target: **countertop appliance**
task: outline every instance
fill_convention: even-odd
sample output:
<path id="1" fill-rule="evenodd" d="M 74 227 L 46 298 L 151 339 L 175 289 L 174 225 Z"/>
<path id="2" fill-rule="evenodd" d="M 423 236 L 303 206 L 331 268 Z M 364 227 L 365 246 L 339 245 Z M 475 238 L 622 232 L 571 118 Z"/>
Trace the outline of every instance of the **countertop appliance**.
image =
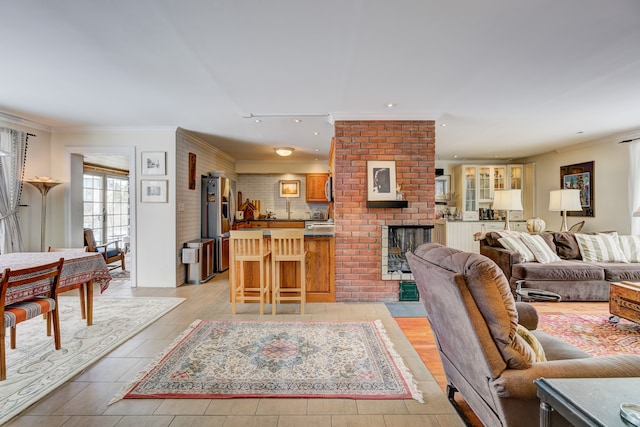
<path id="1" fill-rule="evenodd" d="M 236 187 L 236 183 L 219 172 L 211 172 L 206 176 L 202 177 L 202 202 L 201 225 L 201 237 L 206 238 L 215 239 L 215 253 L 214 255 L 216 272 L 221 272 L 228 269 L 229 261 L 228 240 L 229 236 L 229 231 L 232 227 L 234 220 L 234 215 L 236 208 L 235 196 Z"/>

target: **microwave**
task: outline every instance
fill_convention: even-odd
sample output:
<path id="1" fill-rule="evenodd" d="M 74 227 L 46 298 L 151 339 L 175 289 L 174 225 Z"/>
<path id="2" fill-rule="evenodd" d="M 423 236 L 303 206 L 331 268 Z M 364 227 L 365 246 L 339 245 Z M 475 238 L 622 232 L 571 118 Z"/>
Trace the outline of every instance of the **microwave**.
<path id="1" fill-rule="evenodd" d="M 332 176 L 329 176 L 325 184 L 325 196 L 329 202 L 333 202 L 334 201 L 333 196 L 333 181 Z"/>

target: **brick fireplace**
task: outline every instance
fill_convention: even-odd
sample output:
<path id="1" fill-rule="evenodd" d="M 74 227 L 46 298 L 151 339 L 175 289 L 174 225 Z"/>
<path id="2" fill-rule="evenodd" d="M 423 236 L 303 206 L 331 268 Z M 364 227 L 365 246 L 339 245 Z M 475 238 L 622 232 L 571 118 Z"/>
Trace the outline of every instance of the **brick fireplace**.
<path id="1" fill-rule="evenodd" d="M 336 300 L 347 302 L 385 302 L 398 300 L 399 280 L 404 277 L 392 278 L 382 275 L 383 226 L 401 226 L 433 225 L 435 216 L 435 121 L 398 121 L 335 121 L 334 170 L 334 210 L 336 237 L 335 265 L 336 269 Z M 397 181 L 409 206 L 402 208 L 367 208 L 367 161 L 395 161 Z"/>

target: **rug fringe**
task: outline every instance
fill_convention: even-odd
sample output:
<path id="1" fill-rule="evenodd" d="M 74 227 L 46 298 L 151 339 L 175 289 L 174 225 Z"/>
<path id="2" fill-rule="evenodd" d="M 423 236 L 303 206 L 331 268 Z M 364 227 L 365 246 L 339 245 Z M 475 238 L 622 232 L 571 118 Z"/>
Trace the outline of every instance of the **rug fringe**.
<path id="1" fill-rule="evenodd" d="M 159 365 L 168 353 L 177 346 L 180 341 L 181 341 L 195 329 L 202 321 L 201 319 L 197 319 L 190 324 L 185 331 L 176 337 L 172 343 L 161 353 L 130 381 L 123 386 L 107 404 L 109 406 L 118 401 L 123 399 L 126 394 L 154 368 Z"/>
<path id="2" fill-rule="evenodd" d="M 418 385 L 410 369 L 405 364 L 403 359 L 395 349 L 395 347 L 388 335 L 382 321 L 378 319 L 374 323 L 382 339 L 389 351 L 390 356 L 395 363 L 398 369 L 406 380 L 413 399 L 421 403 L 425 403 L 423 398 L 423 394 Z"/>

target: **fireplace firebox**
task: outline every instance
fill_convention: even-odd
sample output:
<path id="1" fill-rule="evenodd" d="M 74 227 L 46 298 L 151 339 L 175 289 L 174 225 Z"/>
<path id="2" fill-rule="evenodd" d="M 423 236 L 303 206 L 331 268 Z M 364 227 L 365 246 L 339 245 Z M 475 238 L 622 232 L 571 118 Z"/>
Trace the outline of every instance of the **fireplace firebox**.
<path id="1" fill-rule="evenodd" d="M 414 280 L 406 258 L 406 252 L 411 252 L 421 245 L 425 243 L 431 242 L 431 236 L 434 225 L 401 225 L 397 226 L 383 226 L 382 231 L 382 280 Z"/>

